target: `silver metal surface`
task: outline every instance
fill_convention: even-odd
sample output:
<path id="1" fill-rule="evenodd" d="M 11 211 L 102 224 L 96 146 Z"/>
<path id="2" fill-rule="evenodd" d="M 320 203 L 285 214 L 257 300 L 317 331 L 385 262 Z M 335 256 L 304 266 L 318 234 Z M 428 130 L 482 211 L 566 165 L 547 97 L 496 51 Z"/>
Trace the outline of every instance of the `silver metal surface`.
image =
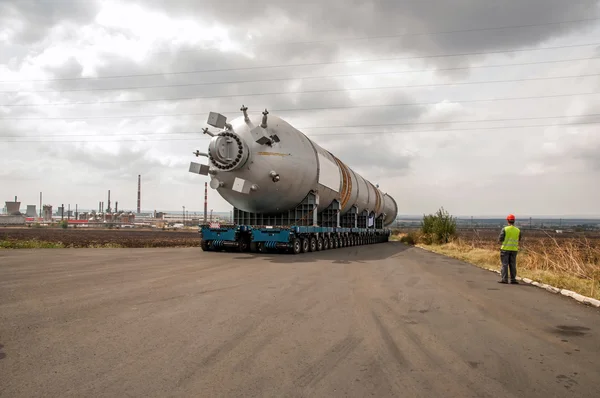
<path id="1" fill-rule="evenodd" d="M 198 174 L 203 175 L 208 175 L 209 167 L 209 166 L 193 162 L 190 162 L 189 172 Z"/>
<path id="2" fill-rule="evenodd" d="M 217 190 L 226 201 L 243 211 L 259 213 L 277 213 L 294 209 L 312 189 L 319 195 L 318 212 L 325 210 L 335 199 L 340 202 L 342 215 L 356 205 L 359 214 L 365 210 L 377 217 L 385 213 L 384 225 L 390 225 L 394 220 L 398 211 L 395 201 L 330 153 L 311 140 L 284 120 L 265 111 L 262 115 L 248 116 L 246 107 L 242 107 L 243 115 L 227 123 L 225 116 L 211 112 L 209 118 L 209 124 L 224 130 L 213 137 L 209 145 L 211 187 Z"/>

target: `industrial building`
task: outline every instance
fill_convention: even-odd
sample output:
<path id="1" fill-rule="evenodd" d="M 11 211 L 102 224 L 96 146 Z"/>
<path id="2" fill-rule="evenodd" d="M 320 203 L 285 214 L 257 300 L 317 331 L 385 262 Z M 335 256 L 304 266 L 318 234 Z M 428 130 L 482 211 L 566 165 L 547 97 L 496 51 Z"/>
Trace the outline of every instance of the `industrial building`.
<path id="1" fill-rule="evenodd" d="M 119 209 L 119 202 L 115 201 L 113 210 L 111 199 L 111 191 L 108 190 L 106 208 L 104 201 L 99 201 L 97 209 L 87 209 L 80 211 L 78 205 L 73 209 L 71 205 L 62 203 L 55 207 L 49 204 L 43 204 L 41 191 L 39 201 L 39 212 L 37 205 L 27 204 L 24 214 L 21 210 L 21 201 L 15 196 L 13 201 L 6 201 L 4 208 L 0 216 L 0 226 L 30 225 L 34 224 L 42 226 L 57 225 L 62 222 L 66 222 L 67 226 L 80 227 L 113 227 L 117 228 L 124 227 L 170 227 L 176 224 L 188 226 L 197 226 L 200 219 L 187 213 L 177 212 L 168 213 L 157 211 L 141 213 L 141 175 L 138 175 L 137 183 L 136 212 Z"/>

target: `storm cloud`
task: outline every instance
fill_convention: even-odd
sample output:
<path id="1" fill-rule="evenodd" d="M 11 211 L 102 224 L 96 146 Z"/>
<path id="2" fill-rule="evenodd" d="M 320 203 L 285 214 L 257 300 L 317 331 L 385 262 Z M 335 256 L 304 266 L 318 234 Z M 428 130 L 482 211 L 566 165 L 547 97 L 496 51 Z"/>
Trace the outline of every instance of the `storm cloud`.
<path id="1" fill-rule="evenodd" d="M 0 3 L 0 157 L 4 159 L 0 193 L 9 198 L 16 194 L 33 202 L 40 189 L 61 203 L 67 201 L 94 208 L 107 189 L 120 196 L 120 207 L 134 209 L 137 174 L 143 174 L 144 210 L 201 207 L 204 179 L 186 172 L 189 161 L 198 161 L 191 152 L 206 149 L 208 138 L 200 133 L 211 111 L 238 118 L 243 103 L 253 114 L 267 110 L 285 119 L 398 200 L 401 214 L 433 213 L 440 204 L 457 214 L 502 214 L 507 211 L 541 214 L 597 214 L 595 202 L 584 198 L 570 207 L 568 200 L 539 203 L 539 192 L 549 195 L 573 183 L 573 196 L 584 187 L 597 191 L 600 111 L 599 60 L 600 6 L 597 0 L 474 1 L 468 0 L 276 2 L 157 0 L 52 2 L 25 0 Z M 516 210 L 506 209 L 496 198 L 506 196 L 507 181 L 513 181 L 522 193 Z M 231 207 L 212 190 L 208 198 L 215 211 L 228 211 Z M 554 188 L 547 176 L 551 173 L 557 182 Z"/>

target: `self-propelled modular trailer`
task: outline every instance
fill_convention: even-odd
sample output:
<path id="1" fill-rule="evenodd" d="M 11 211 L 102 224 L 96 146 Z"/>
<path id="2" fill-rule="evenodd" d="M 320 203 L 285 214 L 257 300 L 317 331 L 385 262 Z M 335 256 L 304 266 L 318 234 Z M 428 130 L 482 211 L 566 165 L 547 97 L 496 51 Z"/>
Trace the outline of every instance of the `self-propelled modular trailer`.
<path id="1" fill-rule="evenodd" d="M 223 115 L 210 112 L 208 124 L 220 130 L 214 133 L 204 128 L 204 133 L 212 136 L 207 153 L 195 152 L 196 156 L 206 156 L 210 160 L 208 165 L 191 162 L 189 172 L 210 176 L 210 184 L 233 208 L 233 223 L 226 225 L 202 224 L 200 230 L 203 250 L 231 249 L 245 251 L 283 250 L 297 253 L 388 241 L 391 226 L 399 210 L 393 198 L 365 179 L 332 154 L 321 147 L 282 119 L 268 114 L 266 110 L 260 115 L 250 117 L 245 106 L 241 108 L 243 115 L 228 123 Z"/>

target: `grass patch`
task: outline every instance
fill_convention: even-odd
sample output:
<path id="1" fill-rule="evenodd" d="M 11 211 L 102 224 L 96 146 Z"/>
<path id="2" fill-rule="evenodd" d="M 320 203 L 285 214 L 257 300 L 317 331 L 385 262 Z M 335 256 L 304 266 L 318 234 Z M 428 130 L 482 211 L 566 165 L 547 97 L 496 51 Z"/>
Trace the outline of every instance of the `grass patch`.
<path id="1" fill-rule="evenodd" d="M 586 296 L 600 299 L 600 248 L 591 242 L 572 241 L 559 243 L 549 238 L 541 239 L 526 243 L 517 256 L 517 275 L 563 289 L 567 289 Z M 495 248 L 495 244 L 491 241 L 483 242 L 469 242 L 458 239 L 450 243 L 442 245 L 437 245 L 418 243 L 416 246 L 484 268 L 500 270 L 501 266 L 499 249 Z"/>
<path id="2" fill-rule="evenodd" d="M 56 242 L 42 241 L 34 239 L 29 240 L 0 240 L 0 249 L 27 249 L 50 248 L 65 248 L 65 245 L 61 242 Z"/>

